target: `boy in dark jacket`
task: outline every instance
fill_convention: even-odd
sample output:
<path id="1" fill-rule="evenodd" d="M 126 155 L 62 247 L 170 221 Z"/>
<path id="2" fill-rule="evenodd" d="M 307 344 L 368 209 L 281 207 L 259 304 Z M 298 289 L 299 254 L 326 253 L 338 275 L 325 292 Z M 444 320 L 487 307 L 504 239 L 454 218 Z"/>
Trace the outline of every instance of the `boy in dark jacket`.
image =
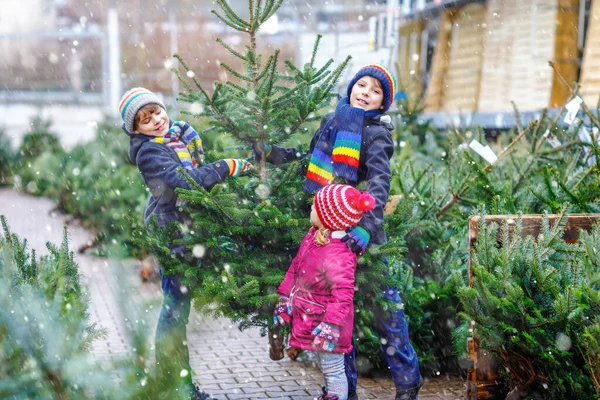
<path id="1" fill-rule="evenodd" d="M 195 152 L 202 154 L 201 141 L 196 131 L 188 124 L 182 121 L 170 122 L 163 102 L 153 93 L 147 89 L 137 87 L 124 94 L 119 106 L 119 111 L 124 122 L 122 128 L 130 138 L 129 158 L 136 164 L 151 195 L 144 216 L 147 227 L 152 214 L 156 215 L 159 227 L 163 228 L 173 221 L 185 222 L 186 214 L 182 212 L 175 189 L 180 188 L 190 189 L 190 185 L 177 170 L 181 166 L 201 186 L 208 189 L 232 176 L 239 176 L 252 167 L 247 161 L 236 159 L 224 159 L 198 168 L 191 154 Z M 181 277 L 177 275 L 165 275 L 161 267 L 162 288 L 164 297 L 157 327 L 155 342 L 156 362 L 162 373 L 171 375 L 172 380 L 180 380 L 180 386 L 184 392 L 183 396 L 187 397 L 185 391 L 189 391 L 189 398 L 207 400 L 212 398 L 201 391 L 193 384 L 189 362 L 189 351 L 187 346 L 186 331 L 191 303 L 191 294 L 187 288 L 181 284 Z M 170 244 L 171 252 L 177 254 L 185 251 L 184 246 L 175 246 Z"/>
<path id="2" fill-rule="evenodd" d="M 347 96 L 340 100 L 334 113 L 325 115 L 311 141 L 308 154 L 309 162 L 304 189 L 311 193 L 332 182 L 346 183 L 354 186 L 366 181 L 366 189 L 376 200 L 375 208 L 364 215 L 357 226 L 350 229 L 342 240 L 357 254 L 362 255 L 370 243 L 379 244 L 386 243 L 386 235 L 382 227 L 384 216 L 384 207 L 389 197 L 391 173 L 390 160 L 393 154 L 394 145 L 391 133 L 394 127 L 389 116 L 385 114 L 394 100 L 395 79 L 387 69 L 379 65 L 371 64 L 361 68 L 350 81 L 347 90 Z M 397 288 L 393 287 L 383 291 L 384 297 L 398 304 L 398 311 L 393 314 L 378 312 L 378 328 L 385 360 L 390 368 L 397 391 L 396 400 L 417 399 L 422 380 L 419 369 L 417 356 L 409 341 L 408 330 L 401 300 Z M 252 148 L 257 162 L 266 156 L 266 161 L 276 165 L 292 161 L 300 157 L 295 149 L 267 145 L 264 149 Z M 354 352 L 346 355 L 346 372 L 349 383 L 349 399 L 358 399 L 356 392 L 357 377 Z"/>

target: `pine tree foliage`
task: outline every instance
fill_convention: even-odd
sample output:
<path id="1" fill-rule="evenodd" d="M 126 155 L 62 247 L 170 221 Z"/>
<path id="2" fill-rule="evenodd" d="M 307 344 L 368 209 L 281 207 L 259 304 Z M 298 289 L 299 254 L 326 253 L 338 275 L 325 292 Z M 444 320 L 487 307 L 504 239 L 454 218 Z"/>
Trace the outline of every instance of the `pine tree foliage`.
<path id="1" fill-rule="evenodd" d="M 90 351 L 93 342 L 105 334 L 95 323 L 91 323 L 88 312 L 89 300 L 87 290 L 80 282 L 79 269 L 69 248 L 69 239 L 65 230 L 62 243 L 58 246 L 47 243 L 49 254 L 38 258 L 33 250 L 29 250 L 27 241 L 11 232 L 4 216 L 0 216 L 3 232 L 0 238 L 0 335 L 0 397 L 15 399 L 49 399 L 66 400 L 97 399 L 146 399 L 150 398 L 189 399 L 189 393 L 181 388 L 177 388 L 175 380 L 158 372 L 150 353 L 148 326 L 140 323 L 145 317 L 129 298 L 119 299 L 127 330 L 133 345 L 132 353 L 127 356 L 107 358 L 93 355 Z M 131 288 L 127 287 L 125 279 L 118 293 L 131 293 Z"/>
<path id="2" fill-rule="evenodd" d="M 49 148 L 39 149 L 40 154 L 34 158 L 21 157 L 18 171 L 20 187 L 30 194 L 46 196 L 56 201 L 56 208 L 60 211 L 82 220 L 86 226 L 96 233 L 95 243 L 100 253 L 106 255 L 110 250 L 111 256 L 120 256 L 137 255 L 140 250 L 132 246 L 130 229 L 131 225 L 127 224 L 122 217 L 123 214 L 135 216 L 141 221 L 147 197 L 147 193 L 136 167 L 130 164 L 127 154 L 127 143 L 120 128 L 115 129 L 105 125 L 99 125 L 95 139 L 88 143 L 78 145 L 68 151 Z"/>
<path id="3" fill-rule="evenodd" d="M 307 160 L 302 160 L 275 167 L 262 162 L 255 166 L 255 174 L 247 178 L 231 178 L 207 191 L 187 176 L 192 190 L 178 190 L 179 198 L 185 201 L 191 220 L 177 229 L 159 230 L 151 227 L 149 238 L 140 233 L 137 238 L 151 250 L 154 246 L 161 265 L 169 273 L 181 273 L 193 290 L 195 308 L 210 315 L 228 317 L 242 329 L 256 325 L 264 330 L 272 324 L 272 310 L 279 296 L 276 291 L 310 226 L 309 217 L 312 196 L 302 190 Z M 178 98 L 191 104 L 191 116 L 210 119 L 211 135 L 225 134 L 231 136 L 247 149 L 253 144 L 257 152 L 261 152 L 265 144 L 284 144 L 298 134 L 306 132 L 305 124 L 317 118 L 319 109 L 329 106 L 336 94 L 332 91 L 350 57 L 333 69 L 331 60 L 318 67 L 314 64 L 320 38 L 316 40 L 311 61 L 300 68 L 285 60 L 281 69 L 278 50 L 266 58 L 256 51 L 257 32 L 260 26 L 282 3 L 270 1 L 249 1 L 250 19 L 244 20 L 224 1 L 218 1 L 221 11 L 214 13 L 227 25 L 248 35 L 248 43 L 242 51 L 219 41 L 223 46 L 242 61 L 243 69 L 237 70 L 225 64 L 220 64 L 228 76 L 227 82 L 216 82 L 212 94 L 203 88 L 183 59 L 178 58 L 186 75 L 174 70 L 186 89 Z M 372 307 L 376 301 L 386 308 L 387 304 L 381 297 L 381 288 L 395 284 L 395 278 L 385 273 L 389 268 L 380 260 L 383 255 L 395 254 L 398 250 L 390 246 L 372 250 L 368 256 L 361 258 L 357 275 L 356 316 L 356 345 L 366 354 L 374 354 L 374 359 L 364 361 L 370 365 L 381 363 L 380 342 L 376 335 Z M 175 241 L 175 245 L 185 246 L 187 252 L 173 256 L 168 249 L 169 238 Z M 207 150 L 205 162 L 215 161 L 223 156 Z M 301 153 L 307 150 L 306 144 L 296 148 Z"/>
<path id="4" fill-rule="evenodd" d="M 79 281 L 78 268 L 73 259 L 73 253 L 68 250 L 68 238 L 65 231 L 62 244 L 58 247 L 48 244 L 49 255 L 38 259 L 33 251 L 28 250 L 27 240 L 21 240 L 9 230 L 6 220 L 1 217 L 4 235 L 0 237 L 0 272 L 2 276 L 0 283 L 0 396 L 4 398 L 41 398 L 74 399 L 93 398 L 91 390 L 108 378 L 109 371 L 91 362 L 88 352 L 91 344 L 101 333 L 94 324 L 89 323 L 88 308 L 89 300 Z"/>
<path id="5" fill-rule="evenodd" d="M 7 136 L 4 130 L 0 130 L 0 185 L 3 185 L 11 183 L 15 168 L 16 168 L 17 156 L 16 152 L 13 150 L 11 141 Z"/>
<path id="6" fill-rule="evenodd" d="M 179 100 L 196 105 L 200 112 L 187 112 L 196 117 L 206 117 L 211 119 L 211 135 L 227 134 L 245 144 L 254 143 L 261 154 L 265 144 L 278 144 L 288 139 L 302 128 L 303 123 L 312 118 L 317 110 L 328 105 L 330 100 L 336 96 L 332 90 L 351 57 L 348 58 L 331 71 L 332 60 L 317 68 L 314 64 L 320 36 L 316 40 L 311 61 L 301 69 L 288 60 L 284 62 L 285 72 L 280 72 L 279 50 L 265 58 L 257 52 L 257 34 L 260 27 L 282 5 L 282 0 L 249 0 L 250 15 L 247 21 L 239 16 L 226 1 L 216 1 L 222 12 L 212 11 L 219 19 L 232 28 L 248 35 L 248 42 L 243 52 L 234 49 L 223 41 L 219 40 L 220 44 L 243 63 L 242 71 L 237 71 L 225 63 L 219 64 L 228 75 L 227 82 L 216 82 L 212 95 L 203 87 L 182 58 L 175 54 L 186 73 L 186 77 L 191 77 L 191 83 L 180 74 L 178 70 L 174 70 L 187 91 L 180 93 Z M 267 167 L 262 156 L 263 161 L 257 166 L 259 176 L 263 181 L 267 180 Z"/>
<path id="7" fill-rule="evenodd" d="M 519 125 L 512 131 L 492 138 L 480 128 L 448 129 L 443 136 L 436 132 L 428 124 L 412 116 L 416 105 L 407 101 L 400 101 L 397 114 L 397 148 L 393 161 L 392 194 L 394 198 L 413 205 L 417 221 L 407 239 L 407 250 L 402 262 L 414 271 L 412 283 L 400 290 L 408 310 L 408 316 L 415 315 L 423 318 L 410 318 L 411 337 L 423 362 L 420 369 L 427 371 L 454 370 L 457 366 L 448 355 L 457 354 L 459 359 L 465 357 L 467 331 L 458 314 L 467 303 L 459 300 L 456 294 L 461 286 L 466 286 L 467 244 L 467 216 L 481 214 L 482 205 L 490 214 L 539 214 L 545 211 L 556 213 L 565 210 L 570 213 L 595 212 L 599 203 L 598 190 L 599 171 L 594 164 L 589 162 L 590 151 L 584 158 L 581 151 L 592 145 L 583 143 L 577 136 L 582 127 L 590 129 L 598 123 L 591 113 L 568 128 L 558 122 L 563 112 L 551 118 L 544 112 L 539 120 L 525 127 Z M 467 146 L 473 139 L 489 144 L 499 157 L 493 165 L 486 162 Z M 452 343 L 448 340 L 453 329 L 460 338 Z M 566 307 L 571 303 L 565 300 L 561 303 Z M 560 263 L 560 258 L 553 262 Z"/>
<path id="8" fill-rule="evenodd" d="M 500 371 L 504 374 L 504 381 L 510 388 L 520 386 L 542 398 L 562 398 L 567 395 L 579 398 L 590 398 L 592 387 L 583 359 L 596 360 L 593 348 L 582 352 L 575 351 L 575 343 L 584 343 L 585 331 L 590 332 L 590 317 L 594 318 L 598 303 L 594 305 L 595 311 L 589 307 L 589 301 L 583 300 L 599 296 L 597 278 L 600 271 L 586 256 L 586 241 L 597 240 L 598 229 L 590 236 L 584 233 L 582 243 L 568 244 L 561 240 L 567 217 L 564 212 L 554 225 L 550 226 L 547 216 L 544 217 L 541 234 L 536 238 L 522 236 L 519 218 L 513 237 L 509 238 L 508 220 L 502 228 L 500 235 L 502 239 L 498 242 L 499 228 L 497 224 L 486 225 L 482 215 L 480 227 L 481 231 L 472 254 L 473 287 L 462 287 L 458 293 L 464 309 L 460 314 L 467 321 L 473 321 L 475 328 L 474 334 L 481 341 L 481 347 L 492 351 L 501 363 Z"/>

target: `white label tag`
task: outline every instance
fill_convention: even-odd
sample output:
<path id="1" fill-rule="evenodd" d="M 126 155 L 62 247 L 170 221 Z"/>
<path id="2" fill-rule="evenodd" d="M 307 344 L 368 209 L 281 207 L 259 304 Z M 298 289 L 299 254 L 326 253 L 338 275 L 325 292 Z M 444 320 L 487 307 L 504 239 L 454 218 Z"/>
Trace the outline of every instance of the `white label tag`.
<path id="1" fill-rule="evenodd" d="M 488 162 L 493 165 L 497 159 L 497 157 L 491 148 L 487 145 L 485 147 L 479 142 L 475 139 L 473 139 L 469 146 L 472 149 L 482 157 Z"/>
<path id="2" fill-rule="evenodd" d="M 564 118 L 564 122 L 570 125 L 574 122 L 577 114 L 583 101 L 580 97 L 574 97 L 570 102 L 566 104 L 565 108 L 567 112 Z"/>
<path id="3" fill-rule="evenodd" d="M 553 147 L 555 148 L 561 146 L 561 142 L 557 139 L 555 135 L 551 134 L 549 130 L 546 130 L 543 135 L 543 137 L 547 138 L 547 142 Z"/>

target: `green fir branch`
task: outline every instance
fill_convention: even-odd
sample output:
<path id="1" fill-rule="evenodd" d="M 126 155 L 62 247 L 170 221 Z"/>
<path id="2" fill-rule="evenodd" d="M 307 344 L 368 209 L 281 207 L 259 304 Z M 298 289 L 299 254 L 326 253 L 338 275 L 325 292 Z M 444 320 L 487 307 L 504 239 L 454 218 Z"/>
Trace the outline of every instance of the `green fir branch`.
<path id="1" fill-rule="evenodd" d="M 227 64 L 222 62 L 220 66 L 232 75 L 241 80 L 250 83 L 252 82 L 252 79 L 248 77 L 243 75 L 236 71 L 228 65 Z"/>
<path id="2" fill-rule="evenodd" d="M 273 0 L 267 0 L 267 4 L 263 10 L 262 15 L 259 20 L 261 24 L 268 20 L 268 19 L 274 15 L 281 6 L 282 5 L 284 0 L 279 0 L 276 2 Z"/>
<path id="3" fill-rule="evenodd" d="M 217 0 L 217 3 L 222 9 L 225 12 L 225 16 L 222 15 L 215 10 L 211 10 L 212 15 L 213 14 L 223 22 L 227 25 L 234 29 L 238 31 L 243 32 L 247 31 L 250 26 L 248 22 L 242 19 L 231 9 L 226 1 L 222 0 Z"/>
<path id="4" fill-rule="evenodd" d="M 178 167 L 177 170 L 195 190 L 199 192 L 210 200 L 214 207 L 220 211 L 224 217 L 233 223 L 238 226 L 243 226 L 243 223 L 238 221 L 221 207 L 220 203 L 217 202 L 211 194 L 194 180 L 182 167 Z M 185 194 L 184 189 L 177 189 L 178 193 L 180 190 L 182 194 Z"/>
<path id="5" fill-rule="evenodd" d="M 217 38 L 216 41 L 220 44 L 227 50 L 232 54 L 240 59 L 244 61 L 247 61 L 247 57 L 243 55 L 235 50 L 221 39 L 222 38 Z"/>

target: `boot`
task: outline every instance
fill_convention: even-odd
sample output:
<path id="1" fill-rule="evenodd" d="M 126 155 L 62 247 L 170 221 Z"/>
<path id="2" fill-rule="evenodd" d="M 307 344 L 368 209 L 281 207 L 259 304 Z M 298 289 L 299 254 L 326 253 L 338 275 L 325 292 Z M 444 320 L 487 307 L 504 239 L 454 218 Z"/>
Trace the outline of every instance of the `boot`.
<path id="1" fill-rule="evenodd" d="M 191 400 L 217 400 L 206 393 L 200 390 L 200 389 L 197 385 L 193 385 Z"/>
<path id="2" fill-rule="evenodd" d="M 326 389 L 324 385 L 322 388 L 322 394 L 323 395 L 319 396 L 317 400 L 337 400 L 340 398 L 336 395 L 332 394 L 328 394 Z"/>
<path id="3" fill-rule="evenodd" d="M 348 394 L 348 400 L 359 400 L 359 399 L 358 395 L 356 391 L 349 391 Z"/>
<path id="4" fill-rule="evenodd" d="M 411 388 L 405 389 L 397 389 L 396 391 L 396 395 L 395 400 L 418 400 L 418 393 L 423 384 L 423 381 L 421 377 L 419 383 L 415 386 Z"/>

